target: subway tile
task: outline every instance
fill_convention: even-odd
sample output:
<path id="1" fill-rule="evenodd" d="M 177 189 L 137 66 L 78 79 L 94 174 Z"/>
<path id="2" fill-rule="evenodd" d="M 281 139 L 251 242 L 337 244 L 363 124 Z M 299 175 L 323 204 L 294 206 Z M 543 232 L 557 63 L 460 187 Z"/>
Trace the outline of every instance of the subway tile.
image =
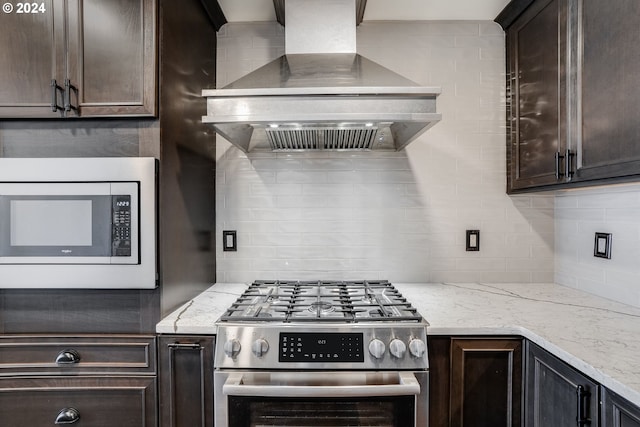
<path id="1" fill-rule="evenodd" d="M 303 195 L 314 196 L 330 196 L 334 197 L 339 196 L 352 196 L 354 193 L 354 186 L 349 183 L 303 183 L 302 190 L 303 188 Z"/>
<path id="2" fill-rule="evenodd" d="M 479 281 L 483 282 L 494 283 L 526 283 L 532 281 L 532 271 L 489 271 L 487 272 L 481 272 Z"/>
<path id="3" fill-rule="evenodd" d="M 529 281 L 550 275 L 547 271 L 532 272 L 523 260 L 523 271 L 506 271 L 506 259 L 534 252 L 544 258 L 553 244 L 553 227 L 545 213 L 527 215 L 508 213 L 517 209 L 549 211 L 554 205 L 534 203 L 530 197 L 515 205 L 505 194 L 499 167 L 503 167 L 505 135 L 502 85 L 504 81 L 502 34 L 493 22 L 414 22 L 408 23 L 366 23 L 358 29 L 358 48 L 363 53 L 423 84 L 443 85 L 443 93 L 437 100 L 444 120 L 415 141 L 409 149 L 398 153 L 266 153 L 246 155 L 222 141 L 218 142 L 217 201 L 216 224 L 237 226 L 245 247 L 227 261 L 218 263 L 218 277 L 233 281 L 250 281 L 259 278 L 360 278 L 365 276 L 405 281 L 475 281 L 482 280 Z M 219 41 L 221 57 L 217 74 L 233 79 L 275 56 L 282 47 L 282 32 L 271 24 L 252 26 L 232 23 L 225 26 L 224 37 L 238 40 Z M 464 230 L 470 218 L 464 214 L 471 209 L 481 221 L 488 249 L 470 257 L 464 250 Z M 517 233 L 519 246 L 509 249 L 507 236 Z M 474 160 L 469 163 L 457 159 L 470 157 Z M 460 101 L 474 106 L 460 108 Z M 399 50 L 394 43 L 406 41 Z M 536 224 L 527 224 L 527 216 Z"/>
<path id="4" fill-rule="evenodd" d="M 319 184 L 328 182 L 328 173 L 325 171 L 317 171 L 295 170 L 281 170 L 276 172 L 276 179 L 278 183 L 293 183 L 312 184 L 317 183 Z"/>

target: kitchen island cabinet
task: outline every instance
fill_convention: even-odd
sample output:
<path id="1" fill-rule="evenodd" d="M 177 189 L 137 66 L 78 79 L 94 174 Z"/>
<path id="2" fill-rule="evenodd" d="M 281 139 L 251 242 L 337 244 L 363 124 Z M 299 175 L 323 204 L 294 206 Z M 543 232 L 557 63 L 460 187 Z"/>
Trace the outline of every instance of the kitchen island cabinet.
<path id="1" fill-rule="evenodd" d="M 479 426 L 520 426 L 521 412 L 522 368 L 522 339 L 517 337 L 439 337 L 429 337 L 430 383 L 430 427 Z"/>
<path id="2" fill-rule="evenodd" d="M 0 337 L 0 419 L 3 425 L 15 427 L 28 427 L 61 424 L 71 424 L 92 426 L 157 427 L 156 400 L 156 339 L 152 336 L 114 335 L 57 336 L 47 335 L 11 335 Z"/>
<path id="3" fill-rule="evenodd" d="M 608 2 L 593 0 L 512 0 L 496 19 L 506 32 L 507 82 L 507 193 L 529 190 L 544 190 L 640 180 L 640 129 L 634 116 L 640 108 L 640 90 L 633 80 L 640 71 L 640 47 L 636 30 L 640 22 L 640 3 L 634 0 L 615 0 Z"/>
<path id="4" fill-rule="evenodd" d="M 157 110 L 156 103 L 157 84 L 156 79 L 156 6 L 154 0 L 122 0 L 105 2 L 101 0 L 45 0 L 34 3 L 16 3 L 14 12 L 0 14 L 0 24 L 5 35 L 0 41 L 0 73 L 3 77 L 0 83 L 0 118 L 42 118 L 120 116 L 154 116 Z"/>
<path id="5" fill-rule="evenodd" d="M 215 343 L 215 336 L 160 336 L 159 341 L 160 401 L 160 427 L 213 427 L 214 423 L 213 392 L 213 359 Z"/>

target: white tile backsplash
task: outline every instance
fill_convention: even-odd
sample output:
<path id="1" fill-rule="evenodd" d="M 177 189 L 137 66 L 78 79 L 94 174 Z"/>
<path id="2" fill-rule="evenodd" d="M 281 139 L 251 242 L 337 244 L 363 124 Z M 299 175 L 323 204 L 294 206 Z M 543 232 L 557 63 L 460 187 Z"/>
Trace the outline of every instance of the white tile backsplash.
<path id="1" fill-rule="evenodd" d="M 638 267 L 640 259 L 640 184 L 628 184 L 627 185 L 611 186 L 560 192 L 556 194 L 555 219 L 556 234 L 555 239 L 555 261 L 556 265 L 555 282 L 572 287 L 632 305 L 640 307 L 640 271 Z M 593 257 L 595 232 L 612 233 L 612 252 L 611 260 Z"/>
<path id="2" fill-rule="evenodd" d="M 423 85 L 442 86 L 437 106 L 444 119 L 399 153 L 264 153 L 245 155 L 220 137 L 217 142 L 217 235 L 230 228 L 238 231 L 238 252 L 223 252 L 218 248 L 217 280 L 221 282 L 249 282 L 256 279 L 386 279 L 398 282 L 460 281 L 523 282 L 553 281 L 554 273 L 554 199 L 552 195 L 527 195 L 510 197 L 505 194 L 505 141 L 504 34 L 498 25 L 489 21 L 364 22 L 357 31 L 359 53 Z M 277 23 L 229 23 L 218 36 L 218 84 L 219 88 L 284 53 L 283 31 Z M 465 229 L 481 229 L 481 252 L 465 252 Z"/>

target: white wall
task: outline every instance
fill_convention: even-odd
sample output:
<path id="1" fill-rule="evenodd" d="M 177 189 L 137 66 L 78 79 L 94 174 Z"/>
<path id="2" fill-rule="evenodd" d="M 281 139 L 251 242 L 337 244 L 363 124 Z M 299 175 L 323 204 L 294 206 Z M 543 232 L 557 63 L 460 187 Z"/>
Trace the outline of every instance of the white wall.
<path id="1" fill-rule="evenodd" d="M 489 21 L 405 22 L 364 22 L 357 30 L 359 53 L 424 85 L 443 86 L 437 107 L 444 119 L 401 153 L 350 153 L 244 154 L 219 137 L 217 144 L 217 233 L 222 237 L 222 230 L 238 230 L 238 252 L 223 252 L 217 244 L 218 282 L 249 282 L 256 279 L 343 279 L 382 278 L 397 282 L 460 281 L 509 282 L 545 282 L 554 280 L 554 198 L 549 195 L 527 195 L 510 197 L 505 194 L 504 34 L 498 25 Z M 277 23 L 227 23 L 218 36 L 218 88 L 284 53 L 283 31 Z M 481 229 L 481 252 L 465 252 L 465 229 Z"/>
<path id="2" fill-rule="evenodd" d="M 555 279 L 557 283 L 576 288 L 635 306 L 640 306 L 640 184 L 630 184 L 569 191 L 557 192 L 555 212 L 556 222 L 556 270 Z M 593 257 L 595 232 L 612 233 L 611 259 Z"/>

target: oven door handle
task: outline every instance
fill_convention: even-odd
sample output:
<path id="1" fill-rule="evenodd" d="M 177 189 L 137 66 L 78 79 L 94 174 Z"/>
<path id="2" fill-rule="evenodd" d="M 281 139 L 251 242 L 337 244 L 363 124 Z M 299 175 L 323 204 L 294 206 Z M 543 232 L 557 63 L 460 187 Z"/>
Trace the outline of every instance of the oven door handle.
<path id="1" fill-rule="evenodd" d="M 399 380 L 398 384 L 351 385 L 347 383 L 343 385 L 263 385 L 243 384 L 243 373 L 233 373 L 228 376 L 222 389 L 224 395 L 243 396 L 278 397 L 359 397 L 382 396 L 403 396 L 420 394 L 420 384 L 412 372 L 398 372 Z"/>

